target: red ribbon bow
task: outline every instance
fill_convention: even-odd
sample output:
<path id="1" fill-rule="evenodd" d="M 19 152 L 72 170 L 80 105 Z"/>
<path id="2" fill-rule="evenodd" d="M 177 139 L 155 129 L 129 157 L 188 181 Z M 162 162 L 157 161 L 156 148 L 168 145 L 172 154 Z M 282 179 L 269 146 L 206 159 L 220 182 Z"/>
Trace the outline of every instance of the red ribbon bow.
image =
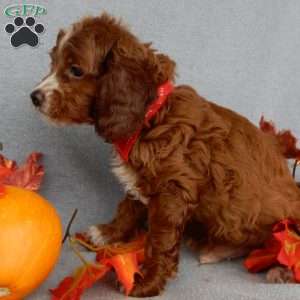
<path id="1" fill-rule="evenodd" d="M 158 98 L 154 100 L 152 104 L 148 107 L 143 124 L 147 124 L 155 115 L 163 105 L 165 102 L 168 96 L 173 90 L 174 86 L 173 85 L 170 81 L 167 81 L 167 82 L 160 86 L 158 88 L 157 95 L 158 93 Z M 134 145 L 139 137 L 142 130 L 143 126 L 137 130 L 130 138 L 114 142 L 114 144 L 115 148 L 121 157 L 124 161 L 128 162 L 129 156 L 130 153 Z"/>

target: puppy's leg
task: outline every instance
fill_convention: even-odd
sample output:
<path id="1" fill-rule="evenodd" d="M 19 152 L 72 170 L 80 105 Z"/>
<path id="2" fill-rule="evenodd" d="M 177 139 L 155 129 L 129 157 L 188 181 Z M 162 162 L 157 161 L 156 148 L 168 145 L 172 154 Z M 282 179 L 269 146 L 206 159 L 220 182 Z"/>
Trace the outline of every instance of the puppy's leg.
<path id="1" fill-rule="evenodd" d="M 90 240 L 90 242 L 96 246 L 100 246 L 106 243 L 109 243 L 121 241 L 125 241 L 131 237 L 135 230 L 140 228 L 145 220 L 147 216 L 147 210 L 146 206 L 139 201 L 133 200 L 131 196 L 127 195 L 125 199 L 119 204 L 116 216 L 110 223 L 106 224 L 102 224 L 95 226 L 91 226 L 86 233 L 86 237 Z"/>
<path id="2" fill-rule="evenodd" d="M 136 278 L 135 285 L 130 295 L 136 297 L 148 297 L 158 295 L 163 289 L 166 283 L 168 277 L 172 277 L 177 270 L 177 268 L 179 257 L 179 251 L 182 235 L 187 218 L 188 212 L 188 206 L 183 197 L 180 197 L 179 193 L 175 191 L 162 193 L 150 200 L 148 211 L 148 216 L 149 230 L 146 243 L 146 249 L 143 276 Z"/>
<path id="3" fill-rule="evenodd" d="M 213 244 L 205 239 L 201 240 L 191 237 L 185 242 L 191 249 L 199 254 L 199 260 L 200 264 L 211 264 L 220 262 L 224 260 L 228 260 L 238 258 L 246 255 L 250 252 L 252 248 L 245 246 L 238 246 L 222 244 Z"/>
<path id="4" fill-rule="evenodd" d="M 250 250 L 249 248 L 243 247 L 224 245 L 208 245 L 203 247 L 202 247 L 200 251 L 199 260 L 200 264 L 210 264 L 219 262 L 224 260 L 228 260 L 241 257 L 246 255 Z"/>

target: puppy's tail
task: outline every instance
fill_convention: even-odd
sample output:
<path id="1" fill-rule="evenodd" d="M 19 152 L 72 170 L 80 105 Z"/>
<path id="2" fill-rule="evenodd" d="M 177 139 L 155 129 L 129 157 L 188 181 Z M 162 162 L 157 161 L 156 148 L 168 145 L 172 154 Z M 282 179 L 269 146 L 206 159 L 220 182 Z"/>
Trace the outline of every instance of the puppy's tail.
<path id="1" fill-rule="evenodd" d="M 276 137 L 280 146 L 283 155 L 288 159 L 295 159 L 299 161 L 300 161 L 300 150 L 297 146 L 297 139 L 294 135 L 290 130 L 284 130 L 278 131 L 274 123 L 270 121 L 265 121 L 264 116 L 262 116 L 259 124 L 262 131 L 270 134 Z"/>

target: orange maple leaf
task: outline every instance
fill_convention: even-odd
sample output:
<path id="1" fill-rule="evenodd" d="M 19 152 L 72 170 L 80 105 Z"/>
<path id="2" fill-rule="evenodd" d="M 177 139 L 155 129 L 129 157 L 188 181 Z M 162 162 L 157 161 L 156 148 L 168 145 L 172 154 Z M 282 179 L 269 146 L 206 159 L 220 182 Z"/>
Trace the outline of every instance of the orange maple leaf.
<path id="1" fill-rule="evenodd" d="M 111 265 L 114 269 L 117 275 L 119 282 L 124 286 L 126 295 L 128 295 L 132 289 L 134 284 L 134 276 L 136 273 L 141 275 L 138 264 L 144 262 L 144 247 L 146 236 L 142 234 L 140 237 L 133 241 L 129 243 L 118 243 L 101 247 L 97 252 L 96 261 L 106 265 Z"/>
<path id="2" fill-rule="evenodd" d="M 277 263 L 278 263 L 277 258 L 279 252 L 281 247 L 280 242 L 273 238 L 272 238 L 266 242 L 264 247 L 260 249 L 255 250 L 251 252 L 244 262 L 244 266 L 248 269 L 249 272 L 253 272 L 254 273 L 262 271 L 268 268 Z"/>
<path id="3" fill-rule="evenodd" d="M 81 296 L 85 289 L 89 288 L 98 280 L 105 276 L 105 275 L 110 269 L 110 267 L 105 265 L 88 265 L 79 269 L 74 276 L 69 276 L 63 279 L 57 288 L 53 289 L 50 289 L 52 296 L 51 300 L 79 300 Z"/>
<path id="4" fill-rule="evenodd" d="M 300 237 L 297 231 L 298 231 L 296 226 L 298 222 L 288 219 L 282 221 L 275 225 L 273 232 L 274 237 L 281 243 L 281 248 L 277 258 L 280 263 L 290 268 L 292 268 L 300 262 Z"/>
<path id="5" fill-rule="evenodd" d="M 134 283 L 134 275 L 137 273 L 141 275 L 141 273 L 139 270 L 137 257 L 137 253 L 135 252 L 133 253 L 126 253 L 113 256 L 110 258 L 100 260 L 100 263 L 105 265 L 108 266 L 112 266 L 114 269 L 117 275 L 119 282 L 124 286 L 126 295 L 130 295 L 129 294 L 133 287 Z"/>
<path id="6" fill-rule="evenodd" d="M 131 242 L 127 243 L 117 243 L 106 245 L 96 248 L 92 246 L 83 234 L 76 234 L 74 240 L 88 249 L 96 253 L 96 265 L 103 267 L 103 273 L 98 273 L 94 276 L 92 271 L 92 278 L 91 274 L 87 274 L 86 267 L 80 269 L 76 276 L 72 277 L 67 277 L 61 282 L 57 288 L 50 290 L 52 294 L 52 300 L 79 300 L 81 295 L 85 289 L 93 285 L 95 281 L 99 280 L 112 268 L 114 269 L 121 284 L 124 286 L 126 295 L 128 296 L 134 285 L 134 275 L 137 273 L 141 275 L 138 264 L 144 261 L 144 253 L 145 235 L 143 235 Z"/>

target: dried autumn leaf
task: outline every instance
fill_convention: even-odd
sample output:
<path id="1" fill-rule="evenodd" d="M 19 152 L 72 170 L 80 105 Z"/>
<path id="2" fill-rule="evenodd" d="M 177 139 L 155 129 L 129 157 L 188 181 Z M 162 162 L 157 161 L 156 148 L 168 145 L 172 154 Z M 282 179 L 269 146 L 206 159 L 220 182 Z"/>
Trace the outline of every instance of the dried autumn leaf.
<path id="1" fill-rule="evenodd" d="M 299 283 L 300 283 L 300 261 L 296 263 L 293 268 L 294 277 L 296 282 Z"/>
<path id="2" fill-rule="evenodd" d="M 1 165 L 0 166 L 0 197 L 2 194 L 3 196 L 5 192 L 5 188 L 3 184 L 3 183 L 6 178 L 11 175 L 12 172 L 11 169 L 5 167 Z"/>
<path id="3" fill-rule="evenodd" d="M 13 171 L 10 169 L 0 165 L 0 180 L 2 181 L 7 177 L 11 175 Z"/>
<path id="4" fill-rule="evenodd" d="M 278 223 L 274 228 L 273 236 L 281 243 L 281 249 L 279 253 L 277 258 L 280 263 L 290 268 L 292 268 L 300 262 L 300 237 L 297 231 L 297 227 L 295 227 L 298 222 L 287 219 Z"/>
<path id="5" fill-rule="evenodd" d="M 281 148 L 281 150 L 284 156 L 289 159 L 295 159 L 299 160 L 300 158 L 300 149 L 297 148 L 297 139 L 292 133 L 290 130 L 283 130 L 278 132 L 273 122 L 271 122 L 265 121 L 264 117 L 262 116 L 259 124 L 262 131 L 270 134 L 276 136 Z"/>
<path id="6" fill-rule="evenodd" d="M 281 246 L 280 242 L 273 238 L 272 238 L 266 242 L 264 248 L 255 250 L 251 252 L 244 262 L 244 266 L 246 267 L 249 272 L 253 272 L 253 273 L 262 271 L 278 263 L 277 258 L 279 252 L 281 248 Z"/>
<path id="7" fill-rule="evenodd" d="M 260 128 L 263 132 L 268 133 L 275 135 L 276 135 L 276 131 L 275 124 L 271 121 L 265 121 L 264 116 L 262 116 L 259 123 Z"/>
<path id="8" fill-rule="evenodd" d="M 58 287 L 49 290 L 52 295 L 51 299 L 54 300 L 58 300 L 65 296 L 65 298 L 70 295 L 67 295 L 67 292 L 71 290 L 72 285 L 74 281 L 74 278 L 70 276 L 67 276 L 69 277 L 65 277 L 59 284 Z"/>
<path id="9" fill-rule="evenodd" d="M 94 283 L 104 277 L 106 273 L 110 270 L 110 267 L 105 265 L 88 265 L 79 269 L 76 273 L 74 277 L 67 277 L 62 280 L 58 287 L 54 289 L 50 289 L 52 296 L 51 300 L 80 300 L 81 295 L 86 289 L 91 287 Z"/>
<path id="10" fill-rule="evenodd" d="M 96 260 L 102 264 L 111 265 L 114 269 L 117 275 L 119 282 L 124 286 L 126 295 L 128 295 L 132 289 L 134 284 L 134 276 L 136 273 L 141 274 L 139 269 L 138 264 L 144 260 L 144 256 L 145 234 L 135 240 L 129 243 L 119 243 L 111 245 L 105 246 L 97 252 Z"/>
<path id="11" fill-rule="evenodd" d="M 11 161 L 7 159 L 2 155 L 0 155 L 0 196 L 4 195 L 5 193 L 5 188 L 3 183 L 8 176 L 10 176 L 15 168 L 16 164 L 14 161 Z"/>
<path id="12" fill-rule="evenodd" d="M 267 268 L 275 264 L 280 264 L 285 266 L 293 270 L 294 276 L 296 282 L 300 282 L 300 221 L 293 220 L 289 219 L 284 219 L 276 224 L 273 228 L 273 238 L 266 243 L 265 248 L 256 250 L 251 253 L 247 258 L 244 263 L 245 267 L 251 272 L 258 272 Z"/>
<path id="13" fill-rule="evenodd" d="M 30 155 L 25 164 L 18 168 L 14 161 L 10 161 L 1 156 L 0 162 L 2 167 L 7 168 L 5 169 L 10 170 L 10 174 L 3 179 L 1 183 L 4 184 L 16 186 L 35 191 L 39 189 L 42 180 L 44 175 L 44 170 L 43 166 L 38 163 L 39 160 L 43 155 L 35 152 Z"/>
<path id="14" fill-rule="evenodd" d="M 117 275 L 119 282 L 124 286 L 126 295 L 130 295 L 129 294 L 133 287 L 134 283 L 134 276 L 136 273 L 141 274 L 139 270 L 137 258 L 137 253 L 135 252 L 133 253 L 128 253 L 116 255 L 110 258 L 101 260 L 100 263 L 108 266 L 112 266 L 114 269 Z"/>
<path id="15" fill-rule="evenodd" d="M 0 155 L 0 166 L 1 166 L 7 169 L 14 170 L 16 169 L 17 165 L 15 161 L 11 160 L 10 160 L 6 158 L 2 155 Z"/>
<path id="16" fill-rule="evenodd" d="M 4 186 L 0 184 L 0 197 L 5 194 L 5 187 Z"/>
<path id="17" fill-rule="evenodd" d="M 135 240 L 131 242 L 127 243 L 117 243 L 105 245 L 97 248 L 90 244 L 85 235 L 78 232 L 75 236 L 76 239 L 80 244 L 88 249 L 97 253 L 96 257 L 96 261 L 101 264 L 113 267 L 121 284 L 124 286 L 127 296 L 133 288 L 134 280 L 134 276 L 136 273 L 141 274 L 139 270 L 138 264 L 144 262 L 144 248 L 146 237 L 146 235 L 142 234 Z"/>
<path id="18" fill-rule="evenodd" d="M 134 276 L 136 273 L 140 273 L 138 265 L 140 262 L 144 261 L 144 253 L 145 235 L 142 235 L 134 241 L 127 243 L 117 243 L 109 245 L 105 245 L 97 248 L 91 245 L 84 234 L 77 233 L 75 236 L 74 241 L 87 248 L 88 249 L 97 253 L 96 258 L 96 263 L 98 266 L 102 266 L 103 273 L 98 273 L 98 268 L 90 270 L 93 272 L 87 272 L 87 267 L 82 268 L 72 277 L 67 277 L 61 282 L 57 288 L 50 290 L 52 294 L 52 300 L 79 300 L 81 295 L 85 289 L 93 285 L 94 282 L 100 279 L 113 267 L 117 275 L 118 279 L 124 287 L 127 295 L 129 294 L 133 287 L 134 281 Z M 89 265 L 88 270 L 94 265 Z"/>

